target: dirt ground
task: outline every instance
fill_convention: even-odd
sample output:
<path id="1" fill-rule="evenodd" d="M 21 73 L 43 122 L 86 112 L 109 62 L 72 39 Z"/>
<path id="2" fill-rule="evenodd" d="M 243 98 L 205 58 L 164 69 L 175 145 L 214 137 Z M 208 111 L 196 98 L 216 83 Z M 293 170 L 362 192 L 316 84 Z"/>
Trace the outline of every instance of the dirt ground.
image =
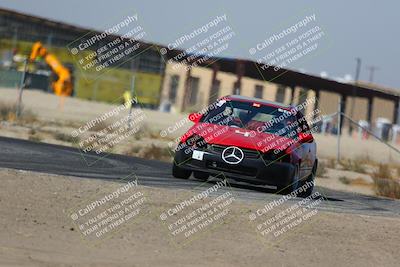
<path id="1" fill-rule="evenodd" d="M 89 201 L 93 195 L 98 196 L 120 187 L 122 183 L 41 174 L 30 172 L 1 169 L 0 175 L 2 182 L 0 189 L 0 266 L 297 266 L 301 265 L 314 266 L 398 266 L 400 243 L 400 219 L 346 214 L 337 214 L 320 211 L 310 221 L 282 239 L 265 242 L 248 221 L 248 215 L 266 203 L 233 201 L 228 218 L 217 228 L 182 246 L 170 235 L 160 219 L 160 213 L 168 207 L 176 204 L 180 196 L 194 194 L 186 190 L 175 190 L 157 189 L 139 186 L 140 191 L 146 195 L 147 202 L 143 208 L 142 218 L 122 226 L 120 230 L 104 240 L 85 240 L 70 216 L 70 210 L 80 203 Z"/>

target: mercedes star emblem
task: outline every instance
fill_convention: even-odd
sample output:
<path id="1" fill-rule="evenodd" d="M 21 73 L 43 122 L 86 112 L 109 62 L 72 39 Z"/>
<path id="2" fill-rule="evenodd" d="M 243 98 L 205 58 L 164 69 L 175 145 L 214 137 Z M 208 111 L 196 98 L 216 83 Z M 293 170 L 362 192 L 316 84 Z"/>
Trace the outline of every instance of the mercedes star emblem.
<path id="1" fill-rule="evenodd" d="M 231 164 L 236 164 L 240 163 L 243 159 L 244 158 L 244 154 L 242 150 L 239 148 L 234 146 L 230 146 L 230 147 L 225 148 L 222 153 L 222 158 L 226 163 Z"/>

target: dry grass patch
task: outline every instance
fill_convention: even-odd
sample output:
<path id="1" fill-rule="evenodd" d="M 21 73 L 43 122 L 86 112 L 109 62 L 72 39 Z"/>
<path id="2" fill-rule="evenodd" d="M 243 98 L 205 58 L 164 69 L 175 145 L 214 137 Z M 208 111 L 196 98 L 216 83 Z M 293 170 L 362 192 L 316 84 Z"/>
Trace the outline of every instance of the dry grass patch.
<path id="1" fill-rule="evenodd" d="M 389 165 L 385 164 L 380 164 L 375 172 L 372 173 L 372 177 L 375 178 L 388 179 L 392 179 L 392 173 L 390 168 Z"/>
<path id="2" fill-rule="evenodd" d="M 166 162 L 171 162 L 172 160 L 172 156 L 170 151 L 167 147 L 163 147 L 152 144 L 148 146 L 139 147 L 141 146 L 136 146 L 132 148 L 128 151 L 129 152 L 124 153 L 130 156 L 134 156 L 143 158 L 147 159 L 158 160 Z"/>
<path id="3" fill-rule="evenodd" d="M 54 138 L 57 140 L 73 144 L 77 144 L 79 142 L 79 138 L 77 137 L 73 137 L 72 135 L 63 133 L 61 132 L 56 132 L 54 133 L 53 134 Z"/>
<path id="4" fill-rule="evenodd" d="M 357 178 L 351 180 L 350 184 L 352 185 L 361 186 L 371 186 L 371 183 L 370 183 L 361 177 L 357 177 Z"/>
<path id="5" fill-rule="evenodd" d="M 318 164 L 316 174 L 316 176 L 322 178 L 326 178 L 327 169 L 326 168 L 326 163 L 322 161 L 319 161 Z"/>
<path id="6" fill-rule="evenodd" d="M 336 169 L 336 160 L 333 158 L 329 158 L 326 162 L 326 166 L 327 168 Z"/>
<path id="7" fill-rule="evenodd" d="M 358 173 L 366 173 L 365 167 L 361 160 L 357 160 L 359 159 L 354 160 L 346 159 L 347 160 L 342 160 L 338 163 L 342 166 L 343 170 L 352 171 Z"/>
<path id="8" fill-rule="evenodd" d="M 371 176 L 372 176 L 374 183 L 374 189 L 376 194 L 380 196 L 383 196 L 391 198 L 395 198 L 400 199 L 400 183 L 398 179 L 393 178 L 392 172 L 390 167 L 386 164 L 380 164 L 375 172 L 373 172 Z"/>
<path id="9" fill-rule="evenodd" d="M 366 181 L 366 180 L 361 177 L 358 177 L 354 179 L 351 179 L 345 176 L 341 176 L 340 178 L 339 176 L 339 182 L 340 180 L 343 184 L 355 186 L 371 186 L 371 184 Z"/>
<path id="10" fill-rule="evenodd" d="M 351 179 L 350 179 L 345 176 L 341 176 L 340 178 L 339 176 L 339 181 L 340 181 L 344 184 L 349 185 L 351 183 Z"/>
<path id="11" fill-rule="evenodd" d="M 17 117 L 17 108 L 16 104 L 12 104 L 8 103 L 0 102 L 0 120 L 2 121 L 17 122 L 32 123 L 37 121 L 36 117 L 31 111 L 26 109 L 22 106 L 20 111 L 20 115 L 21 116 Z"/>
<path id="12" fill-rule="evenodd" d="M 43 138 L 34 128 L 31 128 L 28 133 L 29 134 L 28 139 L 28 140 L 36 142 L 40 142 L 44 139 Z"/>
<path id="13" fill-rule="evenodd" d="M 96 123 L 88 130 L 91 132 L 99 132 L 103 131 L 103 130 L 108 128 L 111 125 L 107 122 L 105 121 L 101 121 Z"/>
<path id="14" fill-rule="evenodd" d="M 28 140 L 30 141 L 37 142 L 41 142 L 43 139 L 40 135 L 36 134 L 34 135 L 29 135 Z"/>

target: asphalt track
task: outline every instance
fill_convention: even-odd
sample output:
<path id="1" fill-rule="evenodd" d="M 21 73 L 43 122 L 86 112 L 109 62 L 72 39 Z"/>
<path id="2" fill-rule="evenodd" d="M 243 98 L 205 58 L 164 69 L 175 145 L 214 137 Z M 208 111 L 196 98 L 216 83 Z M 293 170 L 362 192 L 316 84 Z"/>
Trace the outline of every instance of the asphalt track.
<path id="1" fill-rule="evenodd" d="M 76 148 L 40 143 L 17 139 L 0 137 L 0 167 L 38 172 L 87 178 L 112 180 L 116 181 L 136 175 L 140 185 L 173 189 L 180 189 L 201 190 L 202 182 L 192 178 L 188 180 L 177 179 L 171 176 L 171 163 L 113 154 L 103 157 L 93 154 L 83 154 Z M 357 194 L 336 191 L 316 186 L 314 190 L 319 192 L 325 198 L 317 208 L 320 210 L 368 215 L 378 215 L 392 217 L 400 216 L 400 201 Z M 221 194 L 230 189 L 237 199 L 248 201 L 259 201 L 261 206 L 282 196 L 274 194 L 271 190 L 261 186 L 254 186 L 229 180 L 231 188 L 218 190 L 217 194 Z M 211 186 L 214 181 L 207 183 Z"/>

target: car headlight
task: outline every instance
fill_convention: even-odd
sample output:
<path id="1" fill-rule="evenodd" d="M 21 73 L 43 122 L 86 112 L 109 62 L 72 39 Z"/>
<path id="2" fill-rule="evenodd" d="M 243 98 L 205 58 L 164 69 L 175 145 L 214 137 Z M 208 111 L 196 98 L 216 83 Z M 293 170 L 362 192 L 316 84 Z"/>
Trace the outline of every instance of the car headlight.
<path id="1" fill-rule="evenodd" d="M 276 150 L 272 149 L 263 154 L 263 156 L 264 160 L 280 162 L 290 162 L 290 153 L 286 153 L 286 151 L 284 151 Z"/>
<path id="2" fill-rule="evenodd" d="M 207 144 L 204 138 L 199 135 L 195 134 L 194 134 L 186 140 L 186 145 L 194 149 L 201 148 L 207 148 Z"/>

